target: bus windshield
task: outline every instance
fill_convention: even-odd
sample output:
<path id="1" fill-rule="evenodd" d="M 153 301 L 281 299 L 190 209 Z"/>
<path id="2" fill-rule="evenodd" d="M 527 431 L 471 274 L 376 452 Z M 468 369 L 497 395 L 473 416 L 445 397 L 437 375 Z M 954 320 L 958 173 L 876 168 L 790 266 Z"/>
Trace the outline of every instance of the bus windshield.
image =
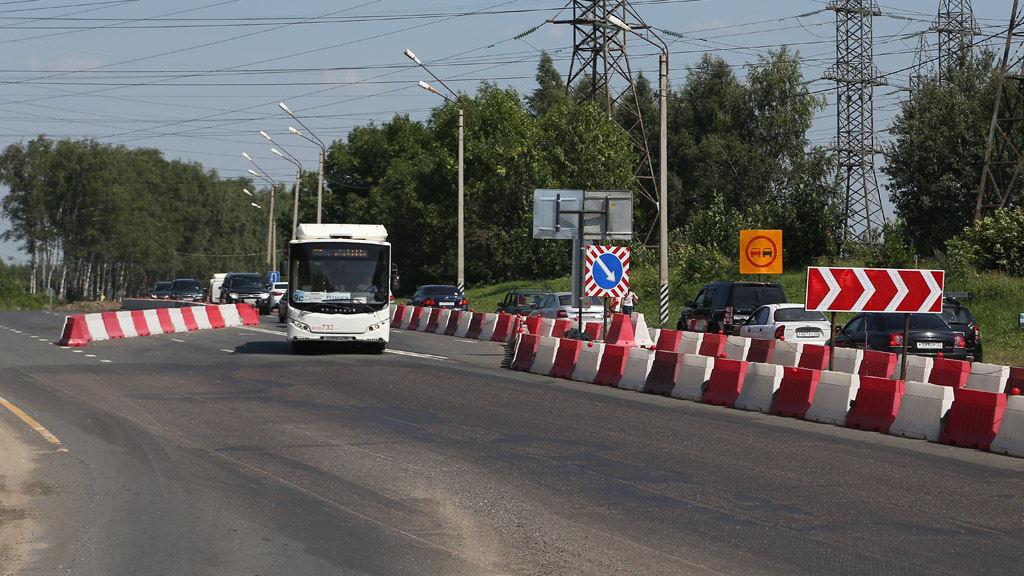
<path id="1" fill-rule="evenodd" d="M 374 309 L 380 309 L 389 304 L 389 272 L 390 248 L 386 245 L 349 242 L 326 241 L 295 243 L 290 246 L 289 304 L 299 309 L 324 308 L 322 304 L 362 304 Z"/>

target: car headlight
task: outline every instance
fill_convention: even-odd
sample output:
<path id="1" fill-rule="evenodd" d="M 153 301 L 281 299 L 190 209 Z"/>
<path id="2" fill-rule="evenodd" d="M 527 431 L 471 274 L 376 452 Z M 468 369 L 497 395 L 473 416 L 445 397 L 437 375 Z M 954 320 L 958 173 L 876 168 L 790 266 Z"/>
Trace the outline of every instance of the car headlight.
<path id="1" fill-rule="evenodd" d="M 270 296 L 269 295 L 268 293 L 260 293 L 260 295 L 259 295 L 261 299 L 266 299 Z"/>
<path id="2" fill-rule="evenodd" d="M 236 299 L 238 298 L 238 294 L 236 293 L 229 293 L 229 297 L 232 299 Z"/>

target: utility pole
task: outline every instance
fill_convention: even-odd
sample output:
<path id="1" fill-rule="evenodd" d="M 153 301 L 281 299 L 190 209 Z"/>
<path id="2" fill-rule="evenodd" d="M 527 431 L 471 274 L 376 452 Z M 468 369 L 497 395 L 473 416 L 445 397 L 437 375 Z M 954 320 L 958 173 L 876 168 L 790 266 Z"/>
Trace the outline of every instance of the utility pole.
<path id="1" fill-rule="evenodd" d="M 645 245 L 658 225 L 659 230 L 660 274 L 660 323 L 668 323 L 669 298 L 667 264 L 667 215 L 668 211 L 666 141 L 667 136 L 666 107 L 668 64 L 668 47 L 644 22 L 626 0 L 573 0 L 573 17 L 569 20 L 551 20 L 554 23 L 573 26 L 574 48 L 566 85 L 567 92 L 580 100 L 600 103 L 604 109 L 607 117 L 627 133 L 639 157 L 634 173 L 638 193 L 655 205 L 658 212 L 658 222 L 651 222 L 645 240 Z M 645 124 L 627 50 L 627 38 L 631 35 L 643 40 L 659 50 L 660 153 L 659 179 L 656 178 Z"/>
<path id="2" fill-rule="evenodd" d="M 873 121 L 873 87 L 886 84 L 873 62 L 873 17 L 881 14 L 875 0 L 830 0 L 826 8 L 836 12 L 837 39 L 837 63 L 825 72 L 824 79 L 836 81 L 837 87 L 837 135 L 833 148 L 838 154 L 839 180 L 845 187 L 843 243 L 878 243 L 881 239 L 881 228 L 886 222 L 873 157 L 881 152 L 875 140 Z"/>
<path id="3" fill-rule="evenodd" d="M 1011 199 L 1018 185 L 1018 179 L 1024 159 L 1018 141 L 1024 114 L 1022 107 L 1024 100 L 1024 85 L 1024 59 L 1022 55 L 1024 32 L 1021 27 L 1024 15 L 1018 5 L 1018 0 L 1014 0 L 999 75 L 1000 80 L 997 92 L 977 201 L 974 219 L 979 220 L 989 211 L 1006 207 L 1012 204 Z"/>

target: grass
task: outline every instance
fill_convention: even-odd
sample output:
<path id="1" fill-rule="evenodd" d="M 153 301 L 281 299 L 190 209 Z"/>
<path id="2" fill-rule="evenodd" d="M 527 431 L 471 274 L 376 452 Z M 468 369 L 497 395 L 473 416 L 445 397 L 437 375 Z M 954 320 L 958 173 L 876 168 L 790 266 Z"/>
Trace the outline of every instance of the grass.
<path id="1" fill-rule="evenodd" d="M 1024 280 L 998 273 L 983 273 L 964 279 L 946 278 L 945 290 L 951 292 L 972 292 L 974 297 L 964 302 L 971 310 L 980 324 L 986 363 L 1014 366 L 1024 366 L 1024 333 L 1019 326 L 1018 317 L 1024 310 Z M 702 283 L 670 281 L 670 302 L 668 323 L 659 326 L 658 269 L 632 268 L 631 273 L 631 284 L 640 298 L 636 311 L 644 314 L 649 327 L 674 328 L 676 320 L 686 301 L 694 298 Z M 569 291 L 571 283 L 570 277 L 510 282 L 467 289 L 467 297 L 475 311 L 493 312 L 506 293 L 513 287 L 549 287 L 557 291 Z M 783 287 L 790 302 L 804 302 L 806 287 L 806 271 L 800 270 L 773 276 L 763 276 L 761 280 L 779 282 Z M 839 313 L 836 324 L 841 325 L 852 317 L 853 313 Z M 737 274 L 725 280 L 757 279 Z"/>

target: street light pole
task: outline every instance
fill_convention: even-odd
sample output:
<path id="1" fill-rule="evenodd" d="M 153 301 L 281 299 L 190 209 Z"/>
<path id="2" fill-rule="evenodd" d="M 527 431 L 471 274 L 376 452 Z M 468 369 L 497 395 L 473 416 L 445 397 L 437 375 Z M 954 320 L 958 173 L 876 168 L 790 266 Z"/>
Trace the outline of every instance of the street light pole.
<path id="1" fill-rule="evenodd" d="M 323 181 L 323 173 L 326 154 L 326 147 L 322 140 L 314 133 L 297 117 L 293 113 L 283 102 L 279 102 L 279 107 L 295 120 L 310 134 L 311 138 L 293 127 L 289 126 L 288 130 L 292 133 L 298 135 L 310 142 L 315 144 L 320 148 L 317 207 L 317 224 L 322 223 L 322 203 Z"/>
<path id="2" fill-rule="evenodd" d="M 297 169 L 297 173 L 294 191 L 293 224 L 292 235 L 292 240 L 296 240 L 299 199 L 299 194 L 302 171 L 301 163 L 282 146 L 280 151 L 272 146 L 271 152 L 288 161 L 294 164 Z M 274 141 L 265 131 L 260 131 L 260 134 L 273 143 Z"/>
<path id="3" fill-rule="evenodd" d="M 276 185 L 274 181 L 257 171 L 250 169 L 247 171 L 252 175 L 262 179 L 271 185 L 271 200 L 269 209 L 268 224 L 268 235 L 267 248 L 268 252 L 267 259 L 268 273 L 277 269 L 276 252 L 276 239 L 274 231 L 275 226 L 274 217 L 274 212 Z M 258 168 L 260 168 L 252 158 L 247 153 L 243 152 L 243 156 Z"/>
<path id="4" fill-rule="evenodd" d="M 659 192 L 657 206 L 659 213 L 659 258 L 660 324 L 666 324 L 669 320 L 668 250 L 668 206 L 667 167 L 667 103 L 668 81 L 668 47 L 660 40 L 656 42 L 637 32 L 629 25 L 610 13 L 607 17 L 607 22 L 646 41 L 660 50 L 659 63 L 659 94 L 660 114 L 659 155 Z"/>
<path id="5" fill-rule="evenodd" d="M 464 135 L 466 115 L 464 106 L 461 99 L 441 80 L 429 70 L 411 50 L 406 50 L 405 55 L 426 71 L 450 93 L 452 97 L 445 96 L 425 82 L 419 81 L 419 86 L 443 98 L 448 102 L 459 107 L 458 138 L 458 204 L 457 227 L 457 285 L 460 292 L 464 292 L 465 288 L 464 224 Z"/>

